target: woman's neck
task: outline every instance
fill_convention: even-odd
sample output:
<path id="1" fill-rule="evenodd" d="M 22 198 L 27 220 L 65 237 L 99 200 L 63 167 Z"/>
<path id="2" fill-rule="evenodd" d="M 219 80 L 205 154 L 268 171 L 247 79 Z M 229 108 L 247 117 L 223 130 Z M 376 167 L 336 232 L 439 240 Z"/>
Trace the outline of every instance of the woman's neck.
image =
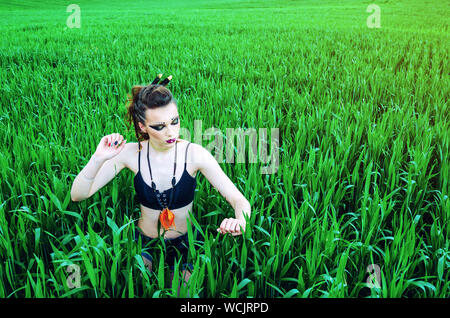
<path id="1" fill-rule="evenodd" d="M 151 139 L 150 139 L 148 144 L 150 148 L 149 151 L 153 158 L 162 159 L 167 158 L 170 153 L 171 155 L 173 151 L 175 146 L 171 147 L 159 147 L 153 143 Z"/>

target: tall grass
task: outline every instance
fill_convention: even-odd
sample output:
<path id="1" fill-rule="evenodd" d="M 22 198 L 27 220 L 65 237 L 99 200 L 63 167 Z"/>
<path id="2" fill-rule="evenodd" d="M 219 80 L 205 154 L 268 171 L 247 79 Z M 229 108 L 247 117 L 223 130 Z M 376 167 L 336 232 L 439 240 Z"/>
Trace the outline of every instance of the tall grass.
<path id="1" fill-rule="evenodd" d="M 380 3 L 382 29 L 369 29 L 366 25 L 368 3 L 347 0 L 339 2 L 291 1 L 196 1 L 188 5 L 174 0 L 168 3 L 79 1 L 82 20 L 81 29 L 66 29 L 66 3 L 55 1 L 44 6 L 35 1 L 0 3 L 0 30 L 4 38 L 0 43 L 1 82 L 0 145 L 0 297 L 404 297 L 449 297 L 449 113 L 448 16 L 440 14 L 447 9 L 442 2 L 401 1 Z M 75 177 L 89 159 L 102 136 L 119 131 L 128 141 L 135 141 L 133 130 L 127 130 L 124 121 L 126 95 L 134 84 L 147 84 L 159 72 L 174 76 L 170 88 L 178 100 L 182 126 L 194 133 L 194 120 L 202 120 L 203 129 L 217 126 L 224 134 L 227 128 L 280 128 L 280 165 L 276 174 L 260 175 L 261 163 L 219 164 L 253 206 L 245 236 L 222 236 L 215 231 L 225 217 L 235 216 L 231 207 L 200 173 L 192 214 L 194 224 L 189 229 L 189 259 L 195 267 L 187 287 L 182 285 L 181 264 L 176 264 L 174 284 L 170 287 L 170 272 L 164 260 L 165 250 L 154 250 L 153 273 L 147 271 L 140 254 L 143 250 L 132 240 L 140 208 L 134 199 L 133 174 L 127 169 L 87 201 L 70 201 L 70 188 Z M 69 288 L 67 267 L 72 264 L 80 266 L 80 288 Z M 367 287 L 371 263 L 380 267 L 380 288 Z"/>

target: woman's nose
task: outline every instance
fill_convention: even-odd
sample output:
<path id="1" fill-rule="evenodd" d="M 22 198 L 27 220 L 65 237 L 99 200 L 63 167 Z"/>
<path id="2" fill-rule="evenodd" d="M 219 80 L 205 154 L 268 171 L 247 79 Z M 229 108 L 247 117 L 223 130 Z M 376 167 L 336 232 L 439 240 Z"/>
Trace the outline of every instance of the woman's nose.
<path id="1" fill-rule="evenodd" d="M 169 126 L 168 131 L 168 133 L 169 137 L 173 136 L 175 133 L 175 128 Z"/>

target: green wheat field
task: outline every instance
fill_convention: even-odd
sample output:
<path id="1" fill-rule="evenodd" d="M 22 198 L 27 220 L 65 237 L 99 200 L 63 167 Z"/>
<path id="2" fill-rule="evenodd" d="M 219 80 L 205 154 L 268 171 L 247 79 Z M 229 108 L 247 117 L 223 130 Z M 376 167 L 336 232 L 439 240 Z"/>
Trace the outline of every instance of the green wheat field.
<path id="1" fill-rule="evenodd" d="M 355 1 L 287 1 L 210 1 L 75 1 L 80 9 L 80 27 L 68 27 L 68 1 L 0 1 L 0 106 L 0 298 L 69 297 L 143 297 L 258 298 L 299 297 L 449 298 L 450 294 L 449 105 L 449 1 Z M 201 120 L 203 130 L 215 126 L 225 135 L 227 128 L 261 129 L 279 128 L 279 169 L 273 174 L 261 174 L 262 162 L 220 162 L 221 167 L 251 204 L 252 212 L 245 236 L 223 236 L 216 231 L 224 217 L 235 217 L 232 207 L 200 173 L 193 208 L 194 225 L 189 228 L 189 259 L 195 267 L 188 285 L 177 294 L 177 283 L 182 281 L 180 267 L 176 266 L 175 284 L 169 286 L 170 270 L 162 257 L 156 258 L 152 274 L 145 267 L 133 237 L 139 215 L 131 171 L 126 169 L 87 201 L 71 202 L 70 191 L 74 178 L 87 163 L 103 135 L 119 132 L 130 142 L 137 142 L 134 132 L 125 122 L 126 100 L 133 85 L 149 84 L 157 74 L 174 75 L 169 87 L 178 102 L 182 126 L 194 134 L 194 121 Z M 380 27 L 369 27 L 367 7 L 373 3 L 379 7 Z M 80 286 L 70 286 L 70 265 L 79 266 Z M 206 148 L 213 138 L 198 141 Z M 194 239 L 197 231 L 203 240 Z"/>

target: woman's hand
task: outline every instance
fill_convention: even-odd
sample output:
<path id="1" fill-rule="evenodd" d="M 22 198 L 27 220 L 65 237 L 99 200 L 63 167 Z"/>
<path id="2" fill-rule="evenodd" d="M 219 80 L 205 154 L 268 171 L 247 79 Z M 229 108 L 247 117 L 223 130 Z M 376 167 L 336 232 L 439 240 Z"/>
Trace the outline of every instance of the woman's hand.
<path id="1" fill-rule="evenodd" d="M 245 231 L 246 224 L 245 220 L 241 220 L 233 218 L 227 218 L 222 221 L 220 227 L 216 230 L 222 234 L 230 233 L 233 236 L 242 235 L 241 226 L 244 231 Z"/>
<path id="2" fill-rule="evenodd" d="M 126 140 L 123 140 L 123 136 L 117 133 L 107 135 L 102 138 L 94 154 L 98 158 L 105 160 L 112 158 L 119 154 L 123 149 L 126 143 Z"/>

